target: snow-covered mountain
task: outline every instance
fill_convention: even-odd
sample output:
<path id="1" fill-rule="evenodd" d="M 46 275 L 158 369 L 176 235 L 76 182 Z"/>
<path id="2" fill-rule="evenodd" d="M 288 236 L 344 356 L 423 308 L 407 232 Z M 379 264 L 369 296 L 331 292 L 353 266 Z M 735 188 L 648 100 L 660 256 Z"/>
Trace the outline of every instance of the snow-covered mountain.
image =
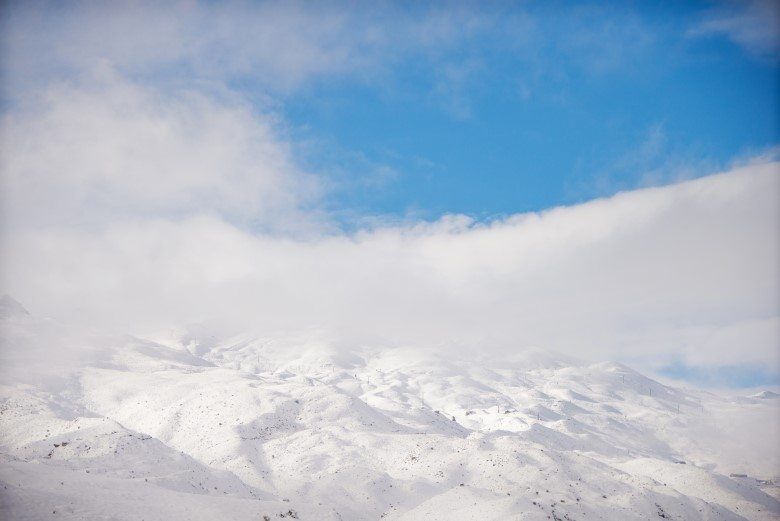
<path id="1" fill-rule="evenodd" d="M 252 520 L 276 519 L 337 520 L 517 520 L 778 519 L 780 491 L 772 482 L 780 472 L 778 452 L 778 396 L 770 391 L 738 399 L 666 386 L 618 363 L 583 363 L 535 349 L 504 357 L 452 351 L 403 348 L 344 350 L 318 344 L 245 337 L 222 338 L 184 333 L 153 339 L 86 335 L 51 321 L 36 319 L 9 298 L 0 303 L 2 329 L 0 409 L 0 515 L 3 519 Z"/>

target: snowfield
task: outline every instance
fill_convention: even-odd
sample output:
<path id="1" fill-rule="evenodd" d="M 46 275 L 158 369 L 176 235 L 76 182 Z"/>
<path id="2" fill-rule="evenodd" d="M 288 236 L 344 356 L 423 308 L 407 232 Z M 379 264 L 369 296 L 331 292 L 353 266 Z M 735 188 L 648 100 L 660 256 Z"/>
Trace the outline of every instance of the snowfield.
<path id="1" fill-rule="evenodd" d="M 617 363 L 589 364 L 534 349 L 508 358 L 420 349 L 342 350 L 309 343 L 282 342 L 250 337 L 218 338 L 178 334 L 152 339 L 85 336 L 51 321 L 34 318 L 9 299 L 2 300 L 0 418 L 0 518 L 6 519 L 216 520 L 568 520 L 767 520 L 780 518 L 778 431 L 779 396 L 771 392 L 729 399 L 712 393 L 671 388 Z"/>

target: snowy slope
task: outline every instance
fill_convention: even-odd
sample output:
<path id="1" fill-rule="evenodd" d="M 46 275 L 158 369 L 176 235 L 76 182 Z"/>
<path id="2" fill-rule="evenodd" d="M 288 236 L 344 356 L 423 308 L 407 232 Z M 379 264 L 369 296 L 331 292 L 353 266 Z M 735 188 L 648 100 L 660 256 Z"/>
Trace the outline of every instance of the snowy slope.
<path id="1" fill-rule="evenodd" d="M 395 349 L 345 351 L 322 345 L 241 337 L 198 341 L 193 334 L 147 339 L 77 334 L 62 325 L 36 319 L 11 302 L 2 305 L 2 386 L 0 390 L 0 517 L 11 519 L 270 519 L 293 518 L 316 520 L 529 519 L 777 519 L 780 514 L 778 487 L 757 481 L 777 479 L 778 399 L 772 392 L 737 399 L 665 386 L 617 363 L 588 364 L 535 349 L 503 359 L 441 350 Z M 52 345 L 63 347 L 53 356 Z"/>

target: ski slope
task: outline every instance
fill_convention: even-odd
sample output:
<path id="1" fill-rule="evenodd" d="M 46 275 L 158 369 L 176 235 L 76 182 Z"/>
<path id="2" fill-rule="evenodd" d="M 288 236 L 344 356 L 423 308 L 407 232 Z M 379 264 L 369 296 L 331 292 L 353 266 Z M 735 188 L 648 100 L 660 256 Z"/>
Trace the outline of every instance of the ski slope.
<path id="1" fill-rule="evenodd" d="M 2 384 L 0 394 L 0 516 L 5 519 L 211 520 L 215 519 L 400 520 L 767 520 L 780 518 L 778 475 L 778 396 L 770 391 L 747 397 L 726 397 L 706 392 L 668 387 L 618 363 L 587 363 L 534 349 L 506 357 L 409 348 L 344 350 L 323 344 L 248 337 L 223 338 L 182 332 L 152 338 L 116 337 L 80 333 L 55 322 L 32 317 L 18 304 L 6 298 L 0 303 Z"/>

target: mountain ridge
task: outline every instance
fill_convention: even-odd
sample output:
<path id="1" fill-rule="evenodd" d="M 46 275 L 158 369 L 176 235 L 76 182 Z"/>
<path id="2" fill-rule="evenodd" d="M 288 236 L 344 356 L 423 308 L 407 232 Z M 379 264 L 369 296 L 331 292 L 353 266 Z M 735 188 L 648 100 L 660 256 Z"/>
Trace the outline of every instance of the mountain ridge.
<path id="1" fill-rule="evenodd" d="M 767 429 L 777 428 L 776 403 L 765 395 L 735 399 L 664 385 L 620 363 L 575 361 L 537 348 L 508 357 L 418 348 L 338 349 L 322 344 L 288 344 L 254 337 L 210 338 L 207 346 L 193 341 L 87 336 L 80 341 L 95 344 L 56 376 L 23 379 L 14 372 L 3 371 L 0 398 L 1 511 L 14 519 L 93 518 L 109 514 L 118 519 L 258 519 L 283 517 L 306 519 L 560 519 L 776 519 L 780 512 L 778 487 L 771 483 L 777 474 L 778 456 Z M 1 319 L 4 357 L 40 353 L 31 347 L 57 339 L 58 326 L 32 318 L 23 322 Z M 106 510 L 117 493 L 124 498 L 113 513 Z"/>

